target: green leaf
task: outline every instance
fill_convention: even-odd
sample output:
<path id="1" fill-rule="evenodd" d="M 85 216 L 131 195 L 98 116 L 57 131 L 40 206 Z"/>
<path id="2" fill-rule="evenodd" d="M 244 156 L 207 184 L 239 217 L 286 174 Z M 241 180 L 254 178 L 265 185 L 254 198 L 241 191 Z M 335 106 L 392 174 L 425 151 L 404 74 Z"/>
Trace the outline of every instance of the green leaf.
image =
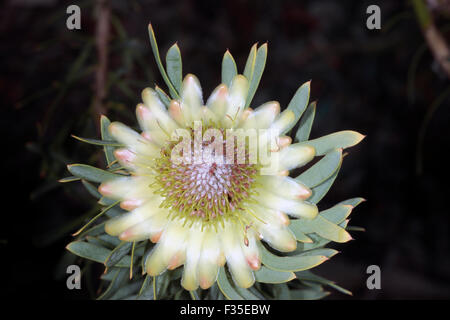
<path id="1" fill-rule="evenodd" d="M 228 300 L 243 300 L 243 297 L 237 293 L 238 292 L 234 289 L 229 280 L 224 267 L 222 266 L 221 268 L 220 266 L 217 282 L 220 290 Z"/>
<path id="2" fill-rule="evenodd" d="M 256 281 L 262 283 L 281 283 L 288 282 L 294 279 L 295 279 L 295 274 L 291 272 L 287 272 L 279 271 L 272 270 L 264 266 L 261 266 L 259 270 L 254 273 L 255 275 Z"/>
<path id="3" fill-rule="evenodd" d="M 292 122 L 290 126 L 285 129 L 285 133 L 292 129 L 299 120 L 304 112 L 308 105 L 310 94 L 310 80 L 301 85 L 297 90 L 294 96 L 291 100 L 287 108 L 287 110 L 293 111 L 295 115 L 295 121 Z"/>
<path id="4" fill-rule="evenodd" d="M 113 207 L 119 203 L 121 201 L 117 201 L 115 202 L 109 206 L 105 208 L 98 214 L 93 218 L 86 224 L 83 227 L 73 234 L 73 236 L 77 236 L 78 235 L 83 231 L 91 224 L 99 218 Z"/>
<path id="5" fill-rule="evenodd" d="M 123 144 L 117 143 L 119 142 L 111 141 L 100 140 L 96 139 L 84 138 L 73 135 L 70 135 L 74 138 L 80 141 L 90 144 L 102 146 L 122 147 L 123 147 Z"/>
<path id="6" fill-rule="evenodd" d="M 297 241 L 304 243 L 310 243 L 314 241 L 306 235 L 302 232 L 298 230 L 296 230 L 294 234 L 296 238 Z"/>
<path id="7" fill-rule="evenodd" d="M 311 233 L 315 233 L 322 237 L 327 239 L 333 241 L 341 243 L 346 242 L 352 239 L 349 233 L 344 229 L 329 221 L 319 214 L 313 219 L 301 219 L 291 220 L 289 227 L 295 235 L 297 231 L 308 234 Z"/>
<path id="8" fill-rule="evenodd" d="M 257 47 L 257 43 L 256 43 L 251 47 L 250 51 L 249 56 L 248 56 L 244 70 L 244 75 L 249 81 L 252 79 L 253 75 L 254 67 L 256 59 Z"/>
<path id="9" fill-rule="evenodd" d="M 342 149 L 334 149 L 334 150 L 325 155 L 323 158 L 307 170 L 294 179 L 302 183 L 310 188 L 314 188 L 324 182 L 332 176 L 338 169 L 342 162 Z"/>
<path id="10" fill-rule="evenodd" d="M 97 199 L 100 199 L 102 196 L 98 191 L 96 187 L 92 184 L 85 180 L 82 180 L 82 183 L 83 185 L 90 194 Z"/>
<path id="11" fill-rule="evenodd" d="M 327 193 L 334 182 L 339 172 L 341 165 L 339 165 L 339 166 L 332 176 L 325 181 L 319 185 L 311 189 L 312 193 L 312 196 L 307 200 L 310 202 L 317 204 L 326 194 Z"/>
<path id="12" fill-rule="evenodd" d="M 117 270 L 111 282 L 108 287 L 102 295 L 98 297 L 98 300 L 105 300 L 110 298 L 115 292 L 121 288 L 123 284 L 127 279 L 127 270 L 123 268 Z"/>
<path id="13" fill-rule="evenodd" d="M 337 148 L 346 148 L 351 147 L 359 143 L 365 136 L 355 131 L 345 130 L 346 131 L 341 131 L 318 138 L 317 139 L 309 140 L 306 143 L 316 149 L 316 156 L 323 155 Z"/>
<path id="14" fill-rule="evenodd" d="M 121 243 L 121 241 L 118 237 L 109 235 L 105 233 L 98 236 L 97 239 L 101 240 L 107 243 L 111 246 L 111 249 L 113 249 Z"/>
<path id="15" fill-rule="evenodd" d="M 343 293 L 348 295 L 352 295 L 352 293 L 348 290 L 341 287 L 335 284 L 335 282 L 329 280 L 314 274 L 310 271 L 306 270 L 306 271 L 297 272 L 295 273 L 298 279 L 301 280 L 306 280 L 316 282 L 325 285 L 327 285 Z"/>
<path id="16" fill-rule="evenodd" d="M 318 235 L 314 234 L 310 234 L 309 237 L 314 241 L 311 243 L 303 243 L 296 249 L 307 250 L 312 250 L 317 249 L 323 247 L 327 244 L 330 243 L 330 240 L 323 238 Z"/>
<path id="17" fill-rule="evenodd" d="M 222 64 L 222 83 L 226 85 L 229 88 L 233 79 L 237 74 L 237 69 L 235 61 L 230 52 L 227 50 L 224 55 L 223 57 Z"/>
<path id="18" fill-rule="evenodd" d="M 88 165 L 80 164 L 72 164 L 67 166 L 68 170 L 75 176 L 92 182 L 101 183 L 107 180 L 114 179 L 122 176 L 117 174 L 116 174 L 94 167 Z"/>
<path id="19" fill-rule="evenodd" d="M 261 260 L 264 265 L 269 268 L 273 270 L 280 271 L 300 271 L 309 269 L 314 267 L 328 260 L 328 256 L 322 254 L 327 252 L 310 251 L 302 253 L 297 255 L 280 257 L 275 255 L 271 253 L 261 244 L 259 244 L 261 253 Z"/>
<path id="20" fill-rule="evenodd" d="M 101 128 L 101 136 L 102 140 L 110 141 L 114 140 L 113 138 L 110 134 L 108 128 L 111 123 L 109 119 L 106 116 L 102 115 L 100 120 Z M 106 160 L 109 167 L 114 168 L 115 162 L 116 160 L 114 154 L 115 147 L 113 146 L 104 146 L 104 151 Z"/>
<path id="21" fill-rule="evenodd" d="M 153 277 L 148 275 L 147 274 L 140 290 L 138 295 L 136 299 L 139 300 L 153 300 L 154 298 L 153 281 Z"/>
<path id="22" fill-rule="evenodd" d="M 284 283 L 273 286 L 274 298 L 278 300 L 289 300 L 291 299 L 289 287 Z"/>
<path id="23" fill-rule="evenodd" d="M 86 236 L 97 236 L 103 233 L 104 233 L 104 228 L 105 222 L 98 224 L 91 228 L 84 231 L 78 235 L 78 239 L 80 239 Z"/>
<path id="24" fill-rule="evenodd" d="M 321 299 L 329 295 L 331 293 L 322 290 L 312 289 L 295 289 L 290 291 L 290 296 L 292 300 L 316 300 Z"/>
<path id="25" fill-rule="evenodd" d="M 236 293 L 237 291 L 239 295 L 246 300 L 261 300 L 259 297 L 254 294 L 249 290 L 244 288 L 238 287 L 240 286 L 235 286 Z"/>
<path id="26" fill-rule="evenodd" d="M 117 201 L 112 199 L 111 199 L 104 196 L 103 196 L 99 199 L 98 203 L 103 206 L 108 206 L 114 203 L 115 202 Z"/>
<path id="27" fill-rule="evenodd" d="M 320 216 L 321 216 L 329 221 L 333 223 L 338 224 L 345 220 L 350 214 L 353 208 L 351 205 L 343 204 L 337 204 L 331 208 L 320 212 Z"/>
<path id="28" fill-rule="evenodd" d="M 80 178 L 75 176 L 71 176 L 63 178 L 59 180 L 57 181 L 61 183 L 66 183 L 80 180 Z"/>
<path id="29" fill-rule="evenodd" d="M 127 255 L 130 250 L 132 243 L 130 242 L 122 241 L 116 248 L 112 250 L 110 254 L 104 262 L 105 267 L 112 267 L 116 265 L 123 257 Z"/>
<path id="30" fill-rule="evenodd" d="M 156 300 L 160 298 L 158 297 L 163 297 L 168 286 L 170 281 L 167 271 L 159 276 L 153 277 L 154 295 L 154 300 Z"/>
<path id="31" fill-rule="evenodd" d="M 169 96 L 159 87 L 155 85 L 155 90 L 158 96 L 161 101 L 166 107 L 167 108 L 169 107 L 171 100 Z"/>
<path id="32" fill-rule="evenodd" d="M 179 99 L 179 95 L 177 91 L 174 87 L 167 75 L 167 74 L 163 66 L 160 58 L 159 51 L 157 43 L 155 36 L 154 31 L 151 24 L 149 24 L 148 28 L 149 32 L 149 36 L 152 49 L 158 68 L 165 82 L 169 89 L 170 95 L 171 95 L 173 99 Z"/>
<path id="33" fill-rule="evenodd" d="M 111 253 L 111 250 L 87 242 L 81 241 L 75 241 L 68 244 L 65 248 L 74 254 L 87 259 L 98 262 L 103 264 L 103 263 Z M 130 256 L 124 256 L 115 266 L 117 267 L 128 268 L 130 264 Z"/>
<path id="34" fill-rule="evenodd" d="M 129 296 L 134 294 L 141 287 L 143 282 L 142 280 L 138 280 L 130 283 L 122 287 L 113 294 L 109 299 L 112 300 L 124 300 Z"/>
<path id="35" fill-rule="evenodd" d="M 191 295 L 192 300 L 200 300 L 200 298 L 196 290 L 192 291 L 189 291 L 190 297 Z"/>
<path id="36" fill-rule="evenodd" d="M 118 268 L 113 267 L 106 270 L 106 273 L 103 273 L 100 277 L 101 280 L 108 281 L 112 281 L 116 273 L 119 269 L 120 268 Z"/>
<path id="37" fill-rule="evenodd" d="M 249 88 L 246 100 L 245 109 L 249 106 L 259 85 L 265 66 L 267 57 L 267 42 L 258 48 L 254 62 L 253 69 L 251 73 L 251 78 L 248 78 L 249 82 Z"/>
<path id="38" fill-rule="evenodd" d="M 174 86 L 178 93 L 181 89 L 182 79 L 182 60 L 180 51 L 178 46 L 176 43 L 170 47 L 167 53 L 166 58 L 166 65 L 168 76 L 171 82 Z"/>
<path id="39" fill-rule="evenodd" d="M 346 200 L 343 201 L 338 204 L 349 205 L 351 205 L 353 208 L 357 206 L 361 203 L 367 200 L 363 199 L 365 198 L 358 197 L 357 198 L 353 198 Z"/>
<path id="40" fill-rule="evenodd" d="M 311 102 L 306 110 L 300 120 L 299 127 L 296 133 L 295 137 L 299 143 L 300 142 L 307 141 L 309 138 L 316 111 L 316 101 L 312 101 L 314 102 Z"/>

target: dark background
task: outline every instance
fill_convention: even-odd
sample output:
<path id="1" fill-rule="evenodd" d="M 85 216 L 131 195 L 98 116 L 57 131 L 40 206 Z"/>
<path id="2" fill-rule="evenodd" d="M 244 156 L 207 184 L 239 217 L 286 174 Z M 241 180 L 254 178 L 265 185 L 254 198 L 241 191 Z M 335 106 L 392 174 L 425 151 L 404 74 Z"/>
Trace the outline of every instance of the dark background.
<path id="1" fill-rule="evenodd" d="M 101 106 L 109 118 L 135 126 L 134 111 L 142 88 L 156 84 L 165 87 L 156 67 L 148 40 L 147 25 L 151 21 L 155 30 L 162 57 L 176 40 L 183 55 L 183 73 L 194 73 L 199 77 L 206 97 L 220 81 L 221 60 L 226 49 L 230 49 L 242 73 L 251 44 L 269 42 L 269 52 L 265 72 L 252 106 L 271 100 L 277 100 L 285 107 L 301 83 L 312 79 L 311 99 L 319 102 L 311 137 L 346 129 L 356 130 L 368 136 L 356 147 L 349 149 L 339 176 L 331 190 L 318 206 L 322 209 L 349 198 L 359 196 L 368 200 L 353 211 L 350 224 L 366 228 L 367 232 L 353 232 L 354 241 L 336 246 L 342 253 L 314 270 L 353 292 L 353 298 L 335 292 L 327 299 L 441 299 L 450 297 L 450 224 L 448 201 L 450 175 L 448 167 L 449 129 L 449 78 L 433 59 L 409 1 L 206 1 L 133 1 L 111 0 L 108 5 L 111 10 L 106 99 L 101 100 Z M 95 202 L 78 183 L 61 185 L 57 180 L 67 175 L 65 164 L 78 162 L 102 165 L 101 150 L 78 142 L 70 137 L 71 133 L 86 137 L 97 137 L 95 76 L 98 64 L 95 33 L 97 20 L 96 1 L 10 0 L 0 4 L 0 69 L 2 160 L 2 209 L 0 245 L 3 265 L 1 295 L 7 297 L 33 297 L 45 299 L 84 299 L 95 293 L 84 285 L 81 291 L 68 291 L 65 285 L 65 266 L 71 261 L 64 248 Z M 448 40 L 449 6 L 433 7 L 439 1 L 429 1 L 435 23 Z M 366 29 L 366 7 L 374 3 L 381 7 L 382 30 Z M 366 268 L 371 264 L 380 265 L 382 274 L 382 290 L 368 290 Z M 81 8 L 81 30 L 66 29 L 66 7 L 77 3 Z M 423 148 L 417 147 L 422 126 Z M 424 123 L 427 113 L 431 120 L 427 127 Z"/>

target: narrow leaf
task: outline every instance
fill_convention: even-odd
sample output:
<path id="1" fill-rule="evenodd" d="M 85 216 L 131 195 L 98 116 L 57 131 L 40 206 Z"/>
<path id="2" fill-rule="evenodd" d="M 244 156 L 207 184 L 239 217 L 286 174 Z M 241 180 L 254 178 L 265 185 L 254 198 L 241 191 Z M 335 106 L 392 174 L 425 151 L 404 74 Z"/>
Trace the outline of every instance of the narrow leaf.
<path id="1" fill-rule="evenodd" d="M 122 287 L 122 285 L 126 280 L 127 270 L 123 268 L 121 268 L 117 270 L 115 275 L 110 284 L 103 294 L 96 299 L 100 300 L 104 300 L 108 299 L 118 290 Z"/>
<path id="2" fill-rule="evenodd" d="M 304 184 L 310 188 L 313 188 L 324 182 L 332 176 L 340 166 L 342 162 L 342 149 L 335 149 L 330 152 L 319 161 L 311 167 L 296 178 L 295 179 L 300 182 Z"/>
<path id="3" fill-rule="evenodd" d="M 294 234 L 298 231 L 308 234 L 311 233 L 315 233 L 322 237 L 327 239 L 333 241 L 341 243 L 346 242 L 352 239 L 349 233 L 342 228 L 326 219 L 319 214 L 313 219 L 302 219 L 292 220 L 289 227 L 293 232 Z"/>
<path id="4" fill-rule="evenodd" d="M 147 274 L 140 290 L 137 298 L 135 299 L 140 300 L 153 300 L 154 296 L 153 285 L 153 277 L 148 275 Z"/>
<path id="5" fill-rule="evenodd" d="M 250 82 L 253 76 L 254 67 L 256 59 L 257 47 L 257 43 L 256 43 L 251 47 L 250 51 L 249 56 L 248 56 L 244 70 L 244 75 Z"/>
<path id="6" fill-rule="evenodd" d="M 243 297 L 238 294 L 231 284 L 226 274 L 225 268 L 222 266 L 221 268 L 220 266 L 217 282 L 220 290 L 228 300 L 243 300 Z"/>
<path id="7" fill-rule="evenodd" d="M 116 248 L 112 250 L 110 254 L 104 262 L 105 267 L 112 267 L 120 261 L 123 257 L 127 255 L 133 243 L 122 241 Z"/>
<path id="8" fill-rule="evenodd" d="M 178 93 L 181 89 L 182 77 L 182 60 L 180 50 L 176 43 L 170 47 L 167 53 L 166 58 L 166 65 L 168 76 L 171 82 L 174 86 Z"/>
<path id="9" fill-rule="evenodd" d="M 346 148 L 351 147 L 359 143 L 365 136 L 355 131 L 345 130 L 346 131 L 341 131 L 331 134 L 315 139 L 307 141 L 307 144 L 313 146 L 316 150 L 316 156 L 323 155 L 337 148 Z"/>
<path id="10" fill-rule="evenodd" d="M 312 101 L 314 102 L 311 102 L 306 110 L 300 120 L 299 127 L 296 133 L 295 137 L 299 143 L 300 142 L 307 141 L 309 138 L 316 111 L 316 101 Z"/>
<path id="11" fill-rule="evenodd" d="M 87 242 L 81 241 L 75 241 L 68 244 L 65 248 L 74 254 L 87 259 L 101 263 L 103 263 L 111 253 L 111 250 Z M 116 265 L 116 267 L 122 267 L 128 268 L 130 264 L 130 256 L 125 256 Z"/>
<path id="12" fill-rule="evenodd" d="M 57 181 L 61 183 L 66 183 L 80 180 L 80 178 L 75 176 L 71 176 L 63 178 L 59 180 Z"/>
<path id="13" fill-rule="evenodd" d="M 122 176 L 117 174 L 116 174 L 100 169 L 88 165 L 80 164 L 73 164 L 67 166 L 68 170 L 75 176 L 92 182 L 101 183 L 107 180 L 116 178 Z"/>
<path id="14" fill-rule="evenodd" d="M 224 55 L 223 57 L 222 64 L 222 83 L 226 85 L 229 88 L 233 79 L 237 74 L 237 69 L 235 61 L 230 52 L 227 50 Z"/>
<path id="15" fill-rule="evenodd" d="M 124 145 L 114 141 L 107 141 L 95 139 L 85 138 L 79 137 L 74 135 L 70 135 L 74 138 L 80 141 L 91 144 L 101 146 L 106 146 L 121 147 Z"/>
<path id="16" fill-rule="evenodd" d="M 316 204 L 324 197 L 331 187 L 335 180 L 339 172 L 341 165 L 339 165 L 338 169 L 334 172 L 332 176 L 325 181 L 319 185 L 311 189 L 312 193 L 312 195 L 308 200 L 308 201 Z"/>
<path id="17" fill-rule="evenodd" d="M 97 199 L 100 199 L 102 196 L 98 191 L 96 187 L 87 181 L 86 180 L 82 180 L 82 183 L 83 185 L 90 194 Z"/>
<path id="18" fill-rule="evenodd" d="M 167 108 L 169 107 L 171 99 L 170 98 L 161 88 L 155 85 L 155 90 L 158 96 L 161 101 L 166 107 Z"/>
<path id="19" fill-rule="evenodd" d="M 363 199 L 365 198 L 358 197 L 357 198 L 353 198 L 346 200 L 343 201 L 338 204 L 351 205 L 353 208 L 359 205 L 361 203 L 367 200 Z"/>
<path id="20" fill-rule="evenodd" d="M 102 140 L 111 141 L 115 140 L 114 139 L 110 134 L 108 128 L 111 123 L 109 119 L 106 116 L 102 115 L 100 120 L 101 130 L 101 136 Z M 113 164 L 114 165 L 116 160 L 114 154 L 115 147 L 113 146 L 104 146 L 104 150 L 105 156 L 108 166 L 113 168 Z"/>
<path id="21" fill-rule="evenodd" d="M 322 217 L 333 223 L 338 224 L 345 220 L 350 214 L 353 208 L 351 205 L 343 204 L 339 204 L 334 206 L 329 209 L 321 211 L 319 214 Z"/>
<path id="22" fill-rule="evenodd" d="M 295 279 L 295 274 L 291 272 L 287 272 L 279 271 L 272 270 L 264 266 L 261 266 L 259 270 L 255 272 L 255 277 L 257 282 L 266 283 L 281 283 L 288 282 L 294 279 Z"/>
<path id="23" fill-rule="evenodd" d="M 310 94 L 310 80 L 301 85 L 297 90 L 294 96 L 291 100 L 287 108 L 289 110 L 293 111 L 295 115 L 295 121 L 292 122 L 290 126 L 285 129 L 285 133 L 292 129 L 299 120 L 302 115 L 306 109 L 308 105 Z"/>
<path id="24" fill-rule="evenodd" d="M 258 87 L 265 67 L 267 56 L 267 42 L 260 47 L 258 49 L 256 53 L 255 63 L 254 63 L 252 75 L 249 79 L 249 88 L 246 100 L 245 109 L 249 106 L 256 92 Z"/>
<path id="25" fill-rule="evenodd" d="M 149 36 L 152 49 L 158 68 L 165 82 L 169 89 L 170 94 L 174 99 L 178 99 L 179 95 L 172 83 L 168 77 L 166 72 L 163 66 L 160 58 L 159 51 L 157 43 L 155 36 L 154 31 L 151 24 L 149 24 L 148 28 L 149 32 Z"/>
<path id="26" fill-rule="evenodd" d="M 318 300 L 323 298 L 329 295 L 330 293 L 326 291 L 321 290 L 309 289 L 295 289 L 290 291 L 290 295 L 292 300 Z"/>
<path id="27" fill-rule="evenodd" d="M 73 234 L 73 236 L 77 236 L 78 235 L 83 231 L 90 225 L 99 218 L 105 213 L 120 202 L 121 201 L 117 201 L 115 202 L 101 211 L 100 213 L 93 218 L 86 224 L 83 227 Z"/>
<path id="28" fill-rule="evenodd" d="M 267 267 L 273 270 L 280 271 L 300 271 L 309 269 L 314 267 L 322 263 L 328 259 L 328 257 L 321 255 L 308 255 L 305 253 L 293 256 L 285 256 L 283 257 L 277 256 L 269 252 L 264 246 L 260 244 L 261 254 L 261 259 L 263 264 Z"/>

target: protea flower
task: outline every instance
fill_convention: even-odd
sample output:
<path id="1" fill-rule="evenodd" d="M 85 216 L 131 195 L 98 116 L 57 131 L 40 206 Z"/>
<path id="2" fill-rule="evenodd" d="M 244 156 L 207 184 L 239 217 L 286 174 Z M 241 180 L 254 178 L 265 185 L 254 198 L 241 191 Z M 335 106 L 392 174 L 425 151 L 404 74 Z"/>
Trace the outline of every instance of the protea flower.
<path id="1" fill-rule="evenodd" d="M 263 71 L 267 53 L 267 44 L 252 47 L 244 72 L 239 75 L 231 54 L 227 51 L 224 56 L 222 68 L 222 81 L 204 102 L 200 81 L 190 73 L 182 79 L 181 58 L 177 45 L 172 46 L 167 55 L 167 72 L 162 66 L 153 32 L 150 27 L 150 39 L 160 71 L 169 88 L 171 98 L 158 87 L 142 90 L 142 103 L 137 106 L 136 113 L 140 128 L 138 132 L 119 122 L 110 123 L 105 116 L 102 120 L 104 131 L 103 141 L 83 140 L 105 146 L 109 168 L 107 172 L 82 165 L 73 165 L 68 168 L 75 176 L 100 183 L 98 190 L 103 197 L 100 202 L 108 206 L 102 213 L 119 204 L 125 211 L 107 220 L 104 226 L 106 233 L 121 240 L 121 247 L 127 242 L 133 243 L 132 265 L 136 243 L 149 241 L 154 244 L 147 255 L 142 253 L 143 273 L 155 278 L 169 270 L 182 269 L 181 285 L 185 290 L 208 289 L 218 280 L 220 288 L 226 297 L 246 296 L 242 288 L 251 288 L 256 281 L 273 283 L 290 281 L 296 277 L 293 273 L 314 267 L 335 254 L 336 250 L 320 248 L 330 240 L 344 243 L 352 238 L 345 229 L 347 216 L 360 199 L 353 199 L 320 213 L 316 205 L 333 182 L 342 161 L 342 148 L 357 144 L 364 136 L 352 131 L 344 131 L 313 140 L 307 140 L 314 115 L 315 103 L 308 105 L 310 81 L 301 86 L 287 108 L 281 112 L 279 102 L 270 101 L 253 109 L 249 107 Z M 288 173 L 323 155 L 323 159 L 296 178 L 290 177 Z M 304 113 L 294 143 L 288 134 Z M 78 253 L 74 246 L 69 245 L 69 250 Z M 128 253 L 129 249 L 121 253 L 120 258 Z M 228 280 L 227 269 L 233 281 Z"/>

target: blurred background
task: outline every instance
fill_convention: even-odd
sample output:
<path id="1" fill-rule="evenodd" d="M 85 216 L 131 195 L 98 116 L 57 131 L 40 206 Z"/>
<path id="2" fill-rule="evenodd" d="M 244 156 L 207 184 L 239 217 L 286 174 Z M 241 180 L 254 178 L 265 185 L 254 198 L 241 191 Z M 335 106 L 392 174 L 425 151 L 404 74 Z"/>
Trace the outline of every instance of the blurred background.
<path id="1" fill-rule="evenodd" d="M 183 72 L 198 75 L 206 97 L 220 81 L 222 55 L 226 49 L 230 50 L 242 72 L 251 45 L 256 42 L 269 44 L 268 59 L 260 87 L 253 101 L 253 107 L 269 100 L 277 100 L 285 107 L 301 83 L 312 79 L 311 100 L 318 100 L 316 119 L 312 131 L 313 138 L 344 129 L 356 130 L 368 136 L 356 147 L 349 149 L 339 176 L 331 190 L 318 206 L 322 210 L 348 198 L 360 196 L 368 200 L 353 211 L 350 224 L 365 228 L 366 232 L 352 232 L 355 241 L 335 246 L 341 253 L 314 270 L 353 292 L 353 297 L 334 292 L 326 299 L 441 299 L 450 297 L 450 221 L 448 203 L 450 174 L 448 152 L 450 145 L 450 74 L 448 50 L 450 29 L 450 2 L 437 0 L 421 1 L 257 1 L 229 0 L 225 1 L 101 0 L 94 1 L 8 0 L 0 4 L 0 71 L 1 115 L 3 198 L 0 244 L 3 268 L 1 296 L 52 299 L 88 299 L 95 296 L 95 275 L 89 275 L 93 280 L 80 290 L 66 290 L 66 266 L 76 260 L 64 250 L 73 233 L 92 212 L 95 201 L 79 183 L 60 184 L 57 180 L 68 175 L 65 165 L 78 162 L 104 166 L 101 149 L 78 142 L 69 135 L 98 138 L 98 116 L 103 114 L 132 126 L 136 125 L 134 111 L 144 87 L 158 85 L 166 89 L 156 66 L 148 40 L 147 25 L 151 21 L 155 31 L 162 58 L 174 42 L 178 42 L 183 58 Z M 66 7 L 76 3 L 81 9 L 81 30 L 68 30 Z M 381 30 L 368 30 L 366 7 L 376 3 L 381 9 Z M 378 265 L 381 269 L 381 290 L 367 290 L 368 265 Z"/>

